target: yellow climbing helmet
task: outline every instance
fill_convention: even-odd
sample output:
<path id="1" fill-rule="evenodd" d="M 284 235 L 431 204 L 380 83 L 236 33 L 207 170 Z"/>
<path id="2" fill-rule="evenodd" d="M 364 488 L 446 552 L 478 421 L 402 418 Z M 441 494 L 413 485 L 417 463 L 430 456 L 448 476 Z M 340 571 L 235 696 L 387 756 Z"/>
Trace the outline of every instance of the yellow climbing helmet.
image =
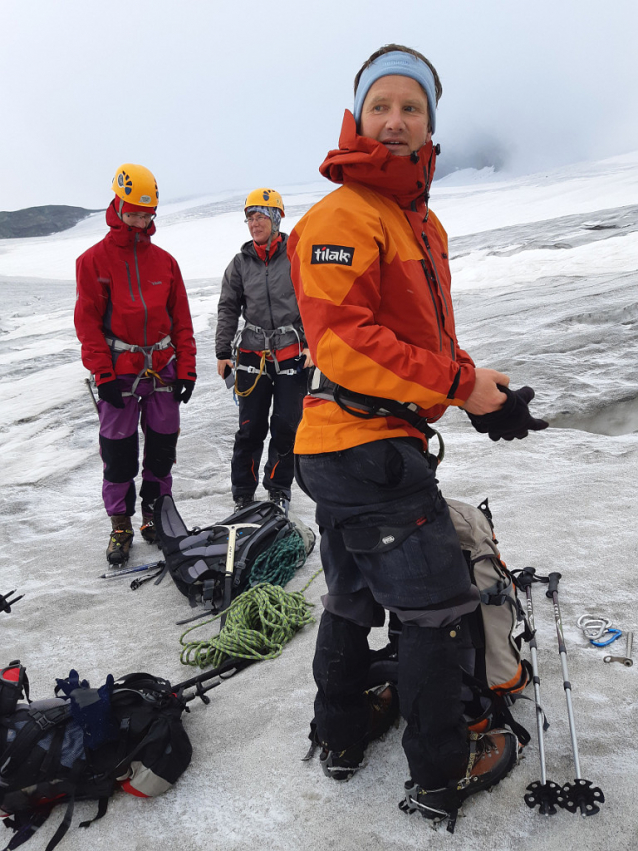
<path id="1" fill-rule="evenodd" d="M 133 205 L 154 208 L 158 205 L 159 195 L 156 181 L 151 171 L 140 165 L 125 163 L 117 169 L 111 188 L 119 198 Z"/>
<path id="2" fill-rule="evenodd" d="M 284 205 L 280 194 L 275 190 L 267 188 L 261 188 L 253 190 L 249 193 L 245 201 L 244 207 L 244 211 L 249 207 L 257 206 L 266 207 L 273 207 L 280 210 L 283 218 L 285 215 Z"/>

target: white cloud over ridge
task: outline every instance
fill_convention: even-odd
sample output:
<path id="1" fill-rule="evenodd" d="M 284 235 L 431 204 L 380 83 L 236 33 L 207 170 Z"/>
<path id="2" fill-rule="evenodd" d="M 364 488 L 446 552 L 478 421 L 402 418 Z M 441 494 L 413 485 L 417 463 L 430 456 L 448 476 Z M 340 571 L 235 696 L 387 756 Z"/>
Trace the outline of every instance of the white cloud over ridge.
<path id="1" fill-rule="evenodd" d="M 0 68 L 3 80 L 3 137 L 0 158 L 0 210 L 54 202 L 101 208 L 108 201 L 111 176 L 121 161 L 143 162 L 157 174 L 162 199 L 199 195 L 239 186 L 286 185 L 318 179 L 317 168 L 329 148 L 336 147 L 343 109 L 351 105 L 353 76 L 372 50 L 393 40 L 420 49 L 434 62 L 444 83 L 436 137 L 443 149 L 439 173 L 458 167 L 497 164 L 519 174 L 638 149 L 638 55 L 632 44 L 638 25 L 638 8 L 633 0 L 616 0 L 602 13 L 593 0 L 541 1 L 532 5 L 466 0 L 445 4 L 408 0 L 391 12 L 380 0 L 302 4 L 282 0 L 275 9 L 250 0 L 240 4 L 170 2 L 89 4 L 73 0 L 58 5 L 35 0 L 28 4 L 4 4 L 0 12 Z"/>

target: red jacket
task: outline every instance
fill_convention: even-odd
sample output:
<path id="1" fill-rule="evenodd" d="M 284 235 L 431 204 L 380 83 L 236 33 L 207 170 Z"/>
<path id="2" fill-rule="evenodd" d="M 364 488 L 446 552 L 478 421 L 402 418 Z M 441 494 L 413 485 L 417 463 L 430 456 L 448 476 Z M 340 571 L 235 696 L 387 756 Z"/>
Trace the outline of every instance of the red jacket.
<path id="1" fill-rule="evenodd" d="M 196 349 L 187 295 L 178 264 L 170 254 L 151 243 L 150 237 L 156 230 L 153 222 L 145 231 L 125 225 L 116 214 L 113 203 L 107 209 L 106 220 L 111 230 L 105 238 L 82 254 L 76 262 L 77 293 L 74 319 L 77 335 L 82 345 L 82 359 L 84 366 L 94 374 L 98 384 L 114 379 L 116 375 L 137 374 L 144 368 L 144 354 L 126 351 L 113 355 L 104 337 L 111 336 L 131 345 L 150 346 L 170 335 L 173 346 L 152 353 L 153 370 L 160 371 L 175 354 L 178 378 L 196 380 L 195 361 Z"/>
<path id="2" fill-rule="evenodd" d="M 322 199 L 302 218 L 289 238 L 290 269 L 313 362 L 331 380 L 355 392 L 417 404 L 430 421 L 438 419 L 450 405 L 460 405 L 469 397 L 474 385 L 474 361 L 457 344 L 450 288 L 447 235 L 432 212 L 426 216 L 425 193 L 433 176 L 435 155 L 431 143 L 421 148 L 418 157 L 395 157 L 378 141 L 357 135 L 353 115 L 346 111 L 338 150 L 331 151 L 320 170 L 323 175 L 343 186 Z M 381 438 L 422 435 L 403 421 L 390 416 L 363 420 L 344 412 L 334 402 L 305 397 L 303 418 L 297 433 L 295 452 L 305 454 L 337 451 Z"/>

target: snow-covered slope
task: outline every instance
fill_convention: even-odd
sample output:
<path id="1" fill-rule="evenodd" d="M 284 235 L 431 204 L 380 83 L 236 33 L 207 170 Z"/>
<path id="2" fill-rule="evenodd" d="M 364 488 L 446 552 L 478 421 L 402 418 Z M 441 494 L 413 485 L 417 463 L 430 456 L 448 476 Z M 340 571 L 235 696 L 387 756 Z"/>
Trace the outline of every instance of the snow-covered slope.
<path id="1" fill-rule="evenodd" d="M 408 774 L 397 729 L 369 748 L 367 768 L 346 785 L 325 778 L 316 763 L 302 763 L 313 700 L 311 668 L 315 626 L 305 628 L 275 661 L 259 663 L 213 691 L 210 707 L 198 704 L 184 721 L 196 748 L 192 766 L 169 794 L 150 802 L 117 795 L 105 817 L 86 832 L 72 829 L 61 846 L 69 851 L 108 844 L 119 849 L 324 849 L 504 849 L 635 849 L 638 824 L 632 791 L 638 783 L 635 701 L 638 668 L 602 664 L 603 651 L 588 645 L 575 622 L 584 611 L 605 615 L 624 630 L 637 627 L 634 594 L 638 536 L 634 519 L 638 451 L 637 310 L 638 296 L 638 154 L 509 181 L 493 175 L 451 175 L 433 186 L 432 206 L 449 230 L 459 339 L 479 364 L 509 372 L 514 386 L 530 383 L 537 391 L 533 412 L 550 420 L 552 428 L 511 444 L 495 444 L 473 431 L 463 413 L 452 410 L 441 424 L 448 451 L 439 473 L 444 494 L 476 504 L 488 495 L 504 557 L 510 567 L 562 572 L 561 596 L 583 776 L 601 787 L 608 799 L 597 816 L 584 820 L 563 812 L 545 819 L 522 803 L 526 785 L 540 777 L 535 737 L 523 762 L 493 793 L 470 800 L 454 837 L 432 831 L 421 818 L 403 816 L 396 807 Z M 179 664 L 179 619 L 189 614 L 187 603 L 169 581 L 132 592 L 125 581 L 100 581 L 109 527 L 100 500 L 101 467 L 97 450 L 97 419 L 86 388 L 72 321 L 74 259 L 104 234 L 102 215 L 49 239 L 0 241 L 0 397 L 1 497 L 0 592 L 16 588 L 26 595 L 10 615 L 0 614 L 3 657 L 27 664 L 35 697 L 50 696 L 54 679 L 74 667 L 98 686 L 107 674 L 146 670 L 177 681 L 191 674 Z M 184 270 L 197 334 L 199 381 L 183 416 L 173 495 L 188 525 L 218 521 L 231 510 L 229 465 L 237 408 L 215 371 L 213 340 L 220 276 L 246 235 L 239 193 L 166 205 L 158 219 L 157 243 L 174 253 Z M 559 783 L 574 779 L 561 676 L 550 605 L 539 592 L 535 596 L 544 707 L 551 725 L 546 740 L 549 778 Z M 288 231 L 307 207 L 331 188 L 326 183 L 284 191 Z M 300 590 L 321 564 L 316 551 L 287 590 Z M 313 524 L 312 503 L 296 489 L 292 503 L 304 521 Z M 62 815 L 56 812 L 31 845 L 43 848 Z M 148 562 L 155 552 L 137 537 L 131 563 Z M 515 716 L 533 731 L 534 707 L 522 700 Z M 319 612 L 324 583 L 319 576 L 305 593 Z M 73 824 L 94 814 L 91 804 L 80 804 Z M 383 630 L 375 630 L 374 643 L 384 644 Z"/>

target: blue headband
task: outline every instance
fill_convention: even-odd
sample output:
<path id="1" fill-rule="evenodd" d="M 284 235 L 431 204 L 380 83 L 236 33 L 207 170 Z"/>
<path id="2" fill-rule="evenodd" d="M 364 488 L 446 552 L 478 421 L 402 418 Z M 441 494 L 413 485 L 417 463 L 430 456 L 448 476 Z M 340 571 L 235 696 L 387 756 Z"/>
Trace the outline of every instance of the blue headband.
<path id="1" fill-rule="evenodd" d="M 414 55 L 400 51 L 394 51 L 382 55 L 366 68 L 361 75 L 355 96 L 353 113 L 357 124 L 359 124 L 363 105 L 366 96 L 372 85 L 382 77 L 392 75 L 406 76 L 415 80 L 420 84 L 427 96 L 430 127 L 432 134 L 435 130 L 436 90 L 433 73 L 427 64 Z"/>

